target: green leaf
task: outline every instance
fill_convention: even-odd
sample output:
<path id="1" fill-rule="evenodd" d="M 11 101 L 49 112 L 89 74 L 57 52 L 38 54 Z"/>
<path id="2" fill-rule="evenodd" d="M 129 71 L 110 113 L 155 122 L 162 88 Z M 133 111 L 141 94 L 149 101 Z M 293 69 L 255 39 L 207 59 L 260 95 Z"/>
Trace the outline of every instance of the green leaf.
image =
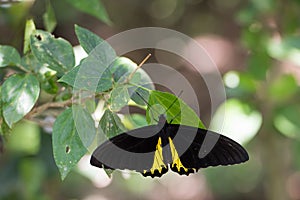
<path id="1" fill-rule="evenodd" d="M 106 109 L 99 123 L 99 128 L 100 126 L 102 130 L 108 139 L 109 138 L 113 137 L 125 131 L 126 130 L 120 119 L 117 114 L 112 112 L 108 109 Z"/>
<path id="2" fill-rule="evenodd" d="M 10 46 L 2 45 L 0 45 L 0 68 L 2 67 L 11 66 L 15 66 L 21 62 L 21 58 L 17 50 L 14 48 Z"/>
<path id="3" fill-rule="evenodd" d="M 137 92 L 141 92 L 139 86 L 146 88 L 150 90 L 154 90 L 154 85 L 151 79 L 146 72 L 142 69 L 138 69 L 134 74 L 129 82 L 129 84 L 128 91 L 131 98 L 134 102 L 141 105 L 145 105 L 145 102 L 141 100 L 139 96 L 135 93 Z M 138 67 L 137 64 L 128 58 L 124 57 L 119 57 L 111 64 L 110 69 L 111 67 L 111 72 L 113 75 L 114 81 L 119 83 L 120 84 L 125 83 L 129 77 L 132 72 Z"/>
<path id="4" fill-rule="evenodd" d="M 142 96 L 146 99 L 150 98 L 149 97 L 149 91 L 153 90 L 155 88 L 151 89 L 153 85 L 154 88 L 154 85 L 152 84 L 148 84 L 150 85 L 143 85 L 146 87 L 135 86 L 129 87 L 128 90 L 132 100 L 133 100 L 133 102 L 139 105 L 140 105 L 144 106 L 148 104 L 142 99 L 141 99 L 139 95 L 136 94 L 142 94 Z"/>
<path id="5" fill-rule="evenodd" d="M 61 38 L 55 38 L 49 33 L 44 31 L 38 30 L 37 30 L 34 35 L 31 35 L 31 38 L 30 43 L 32 51 L 35 57 L 42 63 L 47 63 L 49 68 L 54 70 L 57 72 L 58 76 L 61 76 L 74 67 L 75 63 L 75 60 L 72 46 L 69 42 Z"/>
<path id="6" fill-rule="evenodd" d="M 48 32 L 53 32 L 53 31 L 55 28 L 57 24 L 57 23 L 54 11 L 52 6 L 50 2 L 49 0 L 46 6 L 46 11 L 43 15 L 43 22 L 45 27 Z"/>
<path id="7" fill-rule="evenodd" d="M 211 128 L 215 131 L 227 136 L 241 143 L 246 143 L 250 141 L 258 132 L 262 124 L 262 117 L 261 113 L 254 109 L 252 106 L 237 99 L 230 99 L 225 102 L 221 104 L 215 113 L 211 122 Z"/>
<path id="8" fill-rule="evenodd" d="M 34 22 L 31 18 L 30 20 L 27 20 L 26 23 L 25 27 L 24 42 L 23 53 L 26 54 L 30 51 L 30 37 L 34 32 L 36 29 Z"/>
<path id="9" fill-rule="evenodd" d="M 75 32 L 80 44 L 85 51 L 89 54 L 96 46 L 103 42 L 103 39 L 102 39 L 97 35 L 88 30 L 77 25 L 75 25 Z"/>
<path id="10" fill-rule="evenodd" d="M 96 133 L 95 123 L 90 113 L 81 106 L 74 106 L 72 107 L 73 111 L 73 116 L 77 132 L 84 146 L 88 149 L 88 148 L 92 143 L 95 137 Z"/>
<path id="11" fill-rule="evenodd" d="M 40 73 L 40 71 L 50 71 L 50 70 L 51 69 L 47 68 L 44 66 L 45 64 L 40 63 L 32 53 L 30 53 L 26 54 L 26 55 L 22 57 L 21 63 L 23 67 L 29 71 L 31 71 L 35 73 Z M 55 73 L 52 69 L 51 71 L 54 72 L 55 75 Z"/>
<path id="12" fill-rule="evenodd" d="M 133 61 L 126 57 L 118 57 L 118 58 L 114 60 L 110 67 L 113 74 L 114 81 L 120 83 L 122 83 L 126 82 L 130 74 L 138 67 L 136 63 L 133 62 Z M 140 69 L 139 68 L 131 78 L 132 79 L 128 81 L 131 83 L 136 84 L 147 84 L 152 83 L 152 82 L 150 78 L 144 70 Z"/>
<path id="13" fill-rule="evenodd" d="M 89 113 L 93 113 L 95 111 L 96 107 L 96 103 L 94 99 L 88 99 L 84 102 L 85 106 L 85 107 Z"/>
<path id="14" fill-rule="evenodd" d="M 110 101 L 110 109 L 113 111 L 118 111 L 126 105 L 127 105 L 130 99 L 130 97 L 128 91 L 128 86 L 126 85 L 120 85 L 112 89 L 109 101 Z"/>
<path id="15" fill-rule="evenodd" d="M 279 130 L 279 132 L 288 137 L 295 139 L 300 139 L 300 127 L 299 120 L 300 106 L 298 105 L 290 105 L 283 108 L 276 112 L 276 115 L 273 122 L 277 130 Z"/>
<path id="16" fill-rule="evenodd" d="M 146 116 L 148 121 L 152 120 L 151 124 L 152 123 L 157 123 L 158 120 L 160 115 L 165 114 L 168 122 L 172 120 L 172 124 L 179 124 L 196 127 L 202 128 L 206 128 L 205 127 L 202 122 L 199 118 L 197 114 L 186 104 L 180 99 L 174 95 L 169 93 L 152 90 L 154 91 L 150 91 L 150 95 L 148 100 L 148 104 L 152 107 L 148 108 L 147 109 Z"/>
<path id="17" fill-rule="evenodd" d="M 12 127 L 12 124 L 18 121 L 24 117 L 32 108 L 36 102 L 39 96 L 40 90 L 39 83 L 35 76 L 30 74 L 28 75 L 14 75 L 8 78 L 4 83 L 2 87 L 1 95 L 3 106 L 3 116 L 9 127 Z"/>
<path id="18" fill-rule="evenodd" d="M 80 136 L 77 131 L 77 127 L 75 125 L 74 117 L 74 113 L 72 108 L 68 108 L 58 116 L 54 124 L 53 128 L 52 139 L 53 151 L 54 159 L 59 170 L 61 175 L 61 179 L 63 180 L 71 170 L 78 162 L 81 158 L 87 151 L 84 145 Z"/>
<path id="19" fill-rule="evenodd" d="M 99 124 L 96 130 L 96 135 L 95 135 L 93 143 L 90 145 L 88 149 L 91 154 L 99 145 L 100 145 L 106 141 L 107 141 L 108 138 L 107 137 L 103 131 L 100 125 Z"/>
<path id="20" fill-rule="evenodd" d="M 106 23 L 110 25 L 111 23 L 111 22 L 105 9 L 101 1 L 99 0 L 88 0 L 90 1 L 82 0 L 68 0 L 66 1 L 79 10 L 83 12 L 91 15 Z"/>
<path id="21" fill-rule="evenodd" d="M 124 124 L 125 127 L 130 130 L 143 127 L 148 125 L 147 121 L 145 116 L 140 114 L 133 114 L 129 115 L 125 115 L 123 120 L 122 120 Z"/>
<path id="22" fill-rule="evenodd" d="M 1 114 L 0 118 L 2 121 L 2 123 L 0 125 L 0 135 L 3 135 L 5 139 L 6 136 L 10 136 L 11 132 L 11 129 L 3 119 L 2 105 L 2 101 L 0 101 L 1 105 L 1 109 L 0 110 L 1 110 L 0 114 Z"/>
<path id="23" fill-rule="evenodd" d="M 94 92 L 103 92 L 108 90 L 112 88 L 113 81 L 111 72 L 109 67 L 110 65 L 116 57 L 116 53 L 108 43 L 104 41 L 100 44 L 90 53 L 88 57 L 83 60 L 80 65 L 74 68 L 60 79 L 59 81 L 67 84 L 73 87 L 73 88 L 87 90 Z"/>
<path id="24" fill-rule="evenodd" d="M 41 80 L 42 78 L 41 83 L 41 88 L 46 92 L 50 94 L 57 94 L 59 90 L 59 88 L 57 84 L 57 77 L 50 73 L 52 72 L 49 71 L 44 74 L 43 73 Z"/>

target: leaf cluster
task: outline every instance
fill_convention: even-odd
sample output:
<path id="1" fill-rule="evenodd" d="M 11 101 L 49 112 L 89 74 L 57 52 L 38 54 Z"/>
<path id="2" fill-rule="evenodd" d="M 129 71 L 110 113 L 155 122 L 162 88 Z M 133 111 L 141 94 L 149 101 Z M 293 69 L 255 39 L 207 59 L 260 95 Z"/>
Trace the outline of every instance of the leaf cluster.
<path id="1" fill-rule="evenodd" d="M 157 120 L 159 114 L 166 114 L 168 122 L 178 116 L 172 123 L 181 123 L 203 128 L 204 126 L 195 113 L 181 100 L 172 94 L 156 91 L 150 78 L 144 70 L 128 58 L 117 56 L 115 50 L 105 41 L 97 35 L 82 27 L 75 25 L 75 33 L 81 46 L 88 55 L 77 66 L 72 45 L 66 40 L 62 38 L 57 38 L 49 32 L 36 29 L 33 21 L 29 20 L 26 24 L 23 55 L 21 56 L 13 46 L 0 45 L 0 66 L 6 74 L 1 85 L 1 133 L 9 139 L 8 135 L 21 121 L 26 120 L 37 122 L 42 128 L 45 119 L 50 117 L 55 118 L 52 131 L 53 156 L 63 180 L 82 157 L 106 139 L 114 136 L 127 130 L 127 127 L 135 128 L 132 121 L 123 122 L 119 112 L 123 108 L 129 105 L 139 107 L 146 110 L 147 119 L 150 124 Z M 159 112 L 154 107 L 158 104 L 163 107 L 166 113 Z"/>

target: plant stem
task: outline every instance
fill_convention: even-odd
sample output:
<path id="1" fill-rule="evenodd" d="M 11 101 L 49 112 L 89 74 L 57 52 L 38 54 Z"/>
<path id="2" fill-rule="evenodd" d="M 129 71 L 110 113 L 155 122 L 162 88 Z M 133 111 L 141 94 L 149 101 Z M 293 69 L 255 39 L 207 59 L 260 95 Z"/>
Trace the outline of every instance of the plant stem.
<path id="1" fill-rule="evenodd" d="M 72 97 L 71 99 L 65 101 L 59 102 L 49 102 L 37 107 L 36 107 L 32 110 L 26 115 L 26 119 L 31 119 L 36 116 L 43 112 L 49 108 L 62 108 L 66 106 L 71 105 L 73 101 Z"/>
<path id="2" fill-rule="evenodd" d="M 140 67 L 150 58 L 151 54 L 150 52 L 137 67 L 128 77 L 125 82 L 128 83 L 129 83 L 129 82 L 132 78 L 133 76 Z"/>

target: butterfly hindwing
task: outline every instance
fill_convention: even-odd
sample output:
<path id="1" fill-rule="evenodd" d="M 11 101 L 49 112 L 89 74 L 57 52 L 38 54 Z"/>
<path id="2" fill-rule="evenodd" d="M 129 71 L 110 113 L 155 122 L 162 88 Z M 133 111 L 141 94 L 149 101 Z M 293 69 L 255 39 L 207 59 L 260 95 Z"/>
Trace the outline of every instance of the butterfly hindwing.
<path id="1" fill-rule="evenodd" d="M 149 176 L 153 177 L 156 176 L 160 177 L 160 176 L 168 171 L 168 167 L 164 162 L 162 155 L 162 148 L 161 139 L 159 136 L 160 128 L 157 126 L 148 126 L 144 127 L 123 133 L 110 139 L 99 146 L 94 152 L 90 161 L 92 165 L 100 168 L 113 169 L 125 169 L 134 170 L 141 173 L 145 176 Z"/>

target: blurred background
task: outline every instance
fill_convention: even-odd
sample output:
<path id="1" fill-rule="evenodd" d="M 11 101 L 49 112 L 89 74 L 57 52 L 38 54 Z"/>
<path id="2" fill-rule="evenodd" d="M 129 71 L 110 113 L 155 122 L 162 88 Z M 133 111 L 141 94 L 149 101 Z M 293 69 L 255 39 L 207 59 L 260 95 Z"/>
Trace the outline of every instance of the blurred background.
<path id="1" fill-rule="evenodd" d="M 0 45 L 14 45 L 21 53 L 26 19 L 33 18 L 38 29 L 46 29 L 43 16 L 50 1 L 52 6 L 57 25 L 53 32 L 56 37 L 62 37 L 71 42 L 73 46 L 78 45 L 74 30 L 74 23 L 86 28 L 105 39 L 122 31 L 138 27 L 153 26 L 169 28 L 183 33 L 194 39 L 205 48 L 221 72 L 226 89 L 227 101 L 219 103 L 219 109 L 226 107 L 226 116 L 223 133 L 240 142 L 249 151 L 250 159 L 247 163 L 241 165 L 203 169 L 199 173 L 185 177 L 170 172 L 159 179 L 143 178 L 140 174 L 115 171 L 112 179 L 108 178 L 104 171 L 89 166 L 89 155 L 85 156 L 63 182 L 53 159 L 51 141 L 51 127 L 41 127 L 34 123 L 26 122 L 19 123 L 5 144 L 5 150 L 0 155 L 0 199 L 63 199 L 101 200 L 120 199 L 139 199 L 152 200 L 156 199 L 245 200 L 271 200 L 300 199 L 300 86 L 300 0 L 295 0 L 174 0 L 102 0 L 102 16 L 89 14 L 69 4 L 67 0 L 27 0 L 22 1 L 0 0 Z M 161 51 L 155 51 L 149 62 L 158 62 L 174 68 L 186 77 L 196 91 L 201 112 L 201 119 L 207 127 L 218 123 L 219 115 L 218 110 L 210 117 L 210 98 L 204 82 L 192 67 L 173 54 Z M 127 57 L 138 63 L 146 56 L 148 51 L 129 52 Z M 200 73 L 208 76 L 214 72 L 208 69 Z M 184 99 L 191 107 L 195 106 L 188 99 Z M 0 69 L 0 76 L 3 76 L 3 69 Z M 169 84 L 177 84 L 172 79 Z"/>

